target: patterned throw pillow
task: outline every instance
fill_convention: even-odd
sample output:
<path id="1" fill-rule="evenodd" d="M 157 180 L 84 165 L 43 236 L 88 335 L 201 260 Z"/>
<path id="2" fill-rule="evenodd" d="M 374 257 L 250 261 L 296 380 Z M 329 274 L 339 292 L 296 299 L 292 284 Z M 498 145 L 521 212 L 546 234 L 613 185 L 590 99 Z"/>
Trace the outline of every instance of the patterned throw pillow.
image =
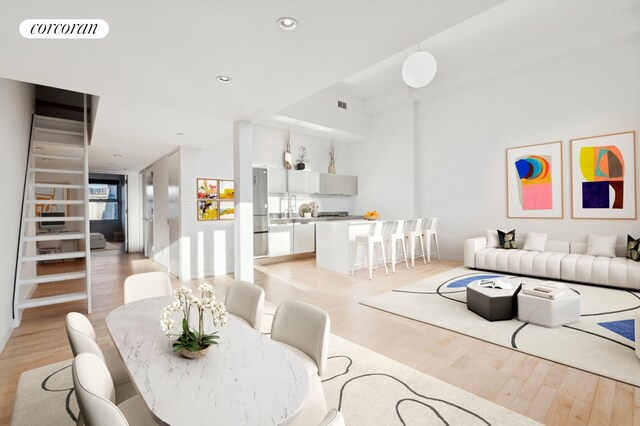
<path id="1" fill-rule="evenodd" d="M 627 243 L 627 258 L 640 263 L 640 256 L 639 252 L 640 248 L 640 239 L 635 239 L 628 234 Z"/>
<path id="2" fill-rule="evenodd" d="M 515 229 L 511 231 L 506 233 L 500 230 L 497 230 L 499 239 L 499 244 L 500 248 L 507 249 L 517 249 L 515 237 L 516 232 Z"/>

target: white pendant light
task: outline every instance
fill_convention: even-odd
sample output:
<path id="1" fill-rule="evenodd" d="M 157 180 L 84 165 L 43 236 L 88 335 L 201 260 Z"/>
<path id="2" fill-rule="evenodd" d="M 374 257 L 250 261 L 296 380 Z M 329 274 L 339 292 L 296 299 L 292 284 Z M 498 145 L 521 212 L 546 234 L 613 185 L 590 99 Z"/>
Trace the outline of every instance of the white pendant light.
<path id="1" fill-rule="evenodd" d="M 411 54 L 404 62 L 402 68 L 402 77 L 404 81 L 409 87 L 416 88 L 422 88 L 431 82 L 435 76 L 437 69 L 437 64 L 435 58 L 430 53 L 423 51 L 419 51 Z"/>

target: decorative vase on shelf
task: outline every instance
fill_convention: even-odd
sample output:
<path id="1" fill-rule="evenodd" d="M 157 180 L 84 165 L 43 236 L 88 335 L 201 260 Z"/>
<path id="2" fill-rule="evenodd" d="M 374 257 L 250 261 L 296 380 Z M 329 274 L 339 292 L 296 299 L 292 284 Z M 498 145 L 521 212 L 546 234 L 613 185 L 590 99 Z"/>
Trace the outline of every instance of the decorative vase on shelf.
<path id="1" fill-rule="evenodd" d="M 318 216 L 318 209 L 313 209 L 311 213 L 311 216 L 315 218 L 319 217 Z"/>
<path id="2" fill-rule="evenodd" d="M 328 173 L 331 174 L 336 174 L 336 170 L 335 165 L 329 165 L 328 168 Z"/>
<path id="3" fill-rule="evenodd" d="M 289 170 L 292 169 L 292 156 L 291 152 L 286 151 L 284 154 L 284 165 L 285 169 Z"/>
<path id="4" fill-rule="evenodd" d="M 305 170 L 305 166 L 306 167 L 304 162 L 297 163 L 297 167 L 296 165 L 297 170 Z"/>

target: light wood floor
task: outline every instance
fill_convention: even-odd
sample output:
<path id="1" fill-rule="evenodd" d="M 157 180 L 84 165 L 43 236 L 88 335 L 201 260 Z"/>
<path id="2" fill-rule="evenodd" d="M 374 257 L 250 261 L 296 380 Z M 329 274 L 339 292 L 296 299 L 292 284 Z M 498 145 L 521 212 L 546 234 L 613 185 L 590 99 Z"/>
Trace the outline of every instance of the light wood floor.
<path id="1" fill-rule="evenodd" d="M 451 261 L 435 261 L 430 265 L 416 264 L 416 268 L 408 271 L 399 267 L 395 275 L 387 277 L 379 270 L 370 282 L 365 272 L 358 272 L 354 278 L 316 269 L 314 259 L 302 259 L 284 263 L 256 266 L 255 281 L 265 289 L 268 303 L 275 306 L 285 300 L 295 298 L 320 306 L 330 313 L 333 333 L 545 424 L 640 425 L 640 389 L 631 386 L 432 326 L 360 305 L 359 301 L 460 265 Z M 0 357 L 0 425 L 9 424 L 19 377 L 23 371 L 71 358 L 64 327 L 64 315 L 70 311 L 86 312 L 85 303 L 76 302 L 63 305 L 28 310 L 24 315 L 22 325 L 15 331 Z M 122 283 L 127 275 L 161 269 L 138 254 L 104 253 L 92 256 L 94 309 L 90 317 L 101 345 L 111 345 L 103 320 L 110 311 L 122 303 Z M 233 281 L 232 275 L 207 279 L 215 285 L 219 298 Z M 72 264 L 44 265 L 59 272 Z M 42 286 L 38 294 L 46 295 L 53 287 Z"/>

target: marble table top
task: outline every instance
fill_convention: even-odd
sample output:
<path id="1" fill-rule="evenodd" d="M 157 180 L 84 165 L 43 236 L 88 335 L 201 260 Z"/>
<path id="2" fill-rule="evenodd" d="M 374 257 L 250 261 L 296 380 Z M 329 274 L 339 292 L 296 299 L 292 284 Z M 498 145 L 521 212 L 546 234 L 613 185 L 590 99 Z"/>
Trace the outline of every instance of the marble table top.
<path id="1" fill-rule="evenodd" d="M 186 359 L 173 352 L 168 339 L 162 331 L 160 325 L 161 309 L 172 301 L 173 297 L 157 297 L 137 301 L 121 306 L 110 313 L 106 320 L 106 325 L 136 387 L 150 409 L 159 420 L 171 425 L 277 425 L 296 415 L 308 393 L 308 377 L 302 362 L 290 351 L 230 315 L 227 325 L 220 329 L 218 345 L 210 348 L 208 353 L 201 359 Z M 176 324 L 181 319 L 176 312 Z"/>

